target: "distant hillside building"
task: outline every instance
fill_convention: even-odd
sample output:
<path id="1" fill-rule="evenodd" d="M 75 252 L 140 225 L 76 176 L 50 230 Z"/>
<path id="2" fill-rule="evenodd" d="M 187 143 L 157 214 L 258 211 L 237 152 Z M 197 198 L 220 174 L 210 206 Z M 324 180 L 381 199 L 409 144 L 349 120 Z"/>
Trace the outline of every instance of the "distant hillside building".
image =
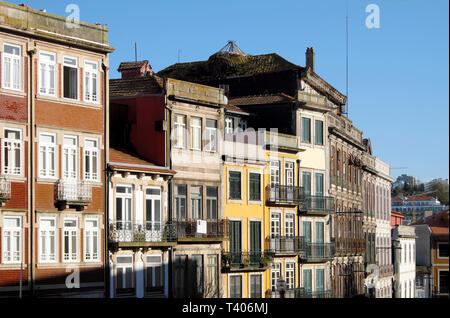
<path id="1" fill-rule="evenodd" d="M 392 199 L 392 211 L 400 212 L 405 215 L 404 224 L 408 224 L 412 222 L 424 219 L 427 216 L 433 215 L 448 209 L 448 206 L 441 205 L 440 201 L 438 199 L 431 196 L 425 196 L 414 196 L 408 197 L 402 196 L 398 196 Z"/>
<path id="2" fill-rule="evenodd" d="M 444 179 L 438 178 L 439 179 L 434 179 L 429 182 L 428 182 L 424 184 L 424 188 L 425 192 L 431 191 L 435 183 L 440 183 L 444 185 L 449 185 L 449 183 L 448 179 Z"/>
<path id="3" fill-rule="evenodd" d="M 396 182 L 406 184 L 406 183 L 410 185 L 411 186 L 417 185 L 417 182 L 415 177 L 406 175 L 407 174 L 403 174 L 397 178 Z"/>

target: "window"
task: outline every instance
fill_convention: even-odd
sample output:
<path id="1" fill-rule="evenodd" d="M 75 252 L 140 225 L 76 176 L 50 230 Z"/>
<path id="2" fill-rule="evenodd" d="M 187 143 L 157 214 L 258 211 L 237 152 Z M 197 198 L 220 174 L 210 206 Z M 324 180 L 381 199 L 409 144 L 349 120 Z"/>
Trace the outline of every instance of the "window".
<path id="1" fill-rule="evenodd" d="M 324 194 L 324 174 L 320 173 L 316 173 L 315 176 L 315 180 L 316 196 L 323 196 Z"/>
<path id="2" fill-rule="evenodd" d="M 98 64 L 97 62 L 85 61 L 84 75 L 85 83 L 84 89 L 85 93 L 84 100 L 88 102 L 97 103 L 99 99 L 98 98 Z"/>
<path id="3" fill-rule="evenodd" d="M 63 94 L 64 98 L 72 99 L 77 100 L 78 98 L 78 63 L 76 58 L 70 57 L 64 57 L 63 66 Z"/>
<path id="4" fill-rule="evenodd" d="M 55 158 L 56 148 L 56 136 L 53 134 L 41 133 L 39 139 L 39 173 L 40 177 L 47 178 L 56 178 L 56 162 Z"/>
<path id="5" fill-rule="evenodd" d="M 272 263 L 271 268 L 271 290 L 273 291 L 277 291 L 277 285 L 278 281 L 281 277 L 281 263 Z"/>
<path id="6" fill-rule="evenodd" d="M 311 143 L 311 119 L 309 118 L 302 118 L 302 142 L 307 143 Z"/>
<path id="7" fill-rule="evenodd" d="M 77 158 L 78 146 L 77 137 L 73 136 L 64 136 L 63 153 L 63 179 L 76 179 L 78 174 L 77 173 Z"/>
<path id="8" fill-rule="evenodd" d="M 324 222 L 316 222 L 316 243 L 324 243 Z"/>
<path id="9" fill-rule="evenodd" d="M 145 197 L 146 201 L 145 205 L 146 209 L 146 230 L 155 231 L 161 231 L 161 222 L 162 218 L 161 213 L 161 188 L 147 188 L 146 191 L 146 195 Z"/>
<path id="10" fill-rule="evenodd" d="M 184 298 L 188 296 L 187 272 L 188 260 L 188 256 L 186 255 L 175 255 L 175 269 L 174 286 L 176 286 L 176 288 L 174 288 L 174 296 L 177 298 Z"/>
<path id="11" fill-rule="evenodd" d="M 63 262 L 74 262 L 78 260 L 78 232 L 77 219 L 64 219 L 63 238 Z"/>
<path id="12" fill-rule="evenodd" d="M 302 175 L 304 191 L 305 195 L 307 196 L 311 195 L 311 173 L 309 172 L 303 172 Z"/>
<path id="13" fill-rule="evenodd" d="M 85 258 L 84 256 L 86 262 L 90 262 L 99 261 L 99 228 L 97 219 L 85 219 L 84 240 L 84 250 Z"/>
<path id="14" fill-rule="evenodd" d="M 22 148 L 21 131 L 19 130 L 5 128 L 4 132 L 3 147 L 3 173 L 6 175 L 13 175 L 20 176 L 22 173 Z"/>
<path id="15" fill-rule="evenodd" d="M 262 298 L 262 275 L 250 275 L 250 298 Z"/>
<path id="16" fill-rule="evenodd" d="M 191 117 L 191 148 L 195 150 L 201 150 L 202 148 L 202 119 L 200 118 L 195 117 Z"/>
<path id="17" fill-rule="evenodd" d="M 133 293 L 134 286 L 133 273 L 133 256 L 118 256 L 116 260 L 117 261 L 116 268 L 116 292 L 119 294 L 129 293 Z"/>
<path id="18" fill-rule="evenodd" d="M 318 145 L 323 145 L 323 121 L 317 120 L 315 122 L 315 144 Z"/>
<path id="19" fill-rule="evenodd" d="M 316 272 L 316 291 L 324 291 L 324 269 L 317 269 Z"/>
<path id="20" fill-rule="evenodd" d="M 240 258 L 242 249 L 242 225 L 241 221 L 230 221 L 229 242 L 229 246 L 230 254 L 233 260 L 233 262 L 235 258 L 237 262 L 240 262 Z M 238 257 L 232 257 L 236 255 Z"/>
<path id="21" fill-rule="evenodd" d="M 311 222 L 309 221 L 304 221 L 303 224 L 303 234 L 305 242 L 306 243 L 311 243 Z"/>
<path id="22" fill-rule="evenodd" d="M 286 263 L 285 274 L 286 287 L 288 290 L 293 289 L 294 289 L 295 285 L 295 263 L 293 263 L 289 262 L 291 263 Z"/>
<path id="23" fill-rule="evenodd" d="M 175 185 L 175 202 L 176 218 L 179 220 L 186 220 L 186 212 L 187 192 L 187 185 Z"/>
<path id="24" fill-rule="evenodd" d="M 132 186 L 117 186 L 116 191 L 116 216 L 117 228 L 120 230 L 131 230 L 132 228 Z"/>
<path id="25" fill-rule="evenodd" d="M 232 134 L 234 132 L 234 128 L 233 125 L 234 121 L 233 118 L 229 117 L 226 117 L 225 120 L 225 133 L 228 134 Z"/>
<path id="26" fill-rule="evenodd" d="M 99 156 L 98 141 L 97 139 L 86 139 L 85 142 L 84 153 L 85 161 L 84 159 L 85 180 L 95 181 L 99 180 L 98 166 L 99 160 L 98 161 Z"/>
<path id="27" fill-rule="evenodd" d="M 39 93 L 42 95 L 56 96 L 56 54 L 41 51 L 39 55 Z"/>
<path id="28" fill-rule="evenodd" d="M 193 256 L 189 258 L 191 268 L 190 277 L 193 278 L 192 281 L 194 285 L 190 288 L 191 293 L 194 292 L 193 297 L 199 297 L 203 298 L 204 294 L 204 288 L 203 265 L 203 255 L 199 254 L 196 255 L 191 255 Z"/>
<path id="29" fill-rule="evenodd" d="M 21 47 L 16 45 L 4 44 L 3 59 L 2 70 L 3 76 L 2 87 L 6 89 L 18 90 L 22 90 L 22 64 Z"/>
<path id="30" fill-rule="evenodd" d="M 242 199 L 241 192 L 241 172 L 235 171 L 229 171 L 229 199 L 240 200 Z"/>
<path id="31" fill-rule="evenodd" d="M 275 238 L 281 235 L 280 222 L 281 224 L 281 214 L 279 213 L 271 213 L 270 224 L 270 228 L 271 238 Z"/>
<path id="32" fill-rule="evenodd" d="M 40 263 L 52 263 L 52 262 L 56 263 L 56 249 L 57 251 L 56 243 L 57 245 L 56 236 L 56 218 L 40 218 L 39 239 L 39 259 Z"/>
<path id="33" fill-rule="evenodd" d="M 260 201 L 261 199 L 261 175 L 258 173 L 249 173 L 249 200 L 252 201 Z"/>
<path id="34" fill-rule="evenodd" d="M 312 290 L 312 270 L 310 269 L 306 269 L 308 270 L 303 270 L 303 286 L 306 292 L 311 292 Z"/>
<path id="35" fill-rule="evenodd" d="M 217 151 L 217 122 L 216 120 L 206 119 L 206 143 L 205 150 L 213 152 Z"/>
<path id="36" fill-rule="evenodd" d="M 271 161 L 270 164 L 270 186 L 273 187 L 280 184 L 280 162 L 278 161 Z"/>
<path id="37" fill-rule="evenodd" d="M 207 198 L 206 196 L 207 212 L 207 220 L 217 220 L 218 218 L 218 188 L 216 187 L 207 187 L 206 190 L 207 194 L 206 192 Z"/>
<path id="38" fill-rule="evenodd" d="M 203 189 L 202 186 L 192 186 L 190 187 L 191 193 L 191 215 L 193 220 L 202 220 L 203 216 L 202 205 L 203 205 L 202 196 Z"/>
<path id="39" fill-rule="evenodd" d="M 146 288 L 147 292 L 162 292 L 164 289 L 164 277 L 163 272 L 162 255 L 150 255 L 146 257 Z"/>
<path id="40" fill-rule="evenodd" d="M 175 114 L 174 133 L 174 147 L 182 149 L 186 148 L 187 143 L 186 128 L 186 116 L 182 115 Z"/>
<path id="41" fill-rule="evenodd" d="M 242 276 L 230 276 L 230 298 L 242 298 Z"/>
<path id="42" fill-rule="evenodd" d="M 439 270 L 438 274 L 439 276 L 439 293 L 442 294 L 448 294 L 449 292 L 449 283 L 448 274 L 448 270 Z"/>
<path id="43" fill-rule="evenodd" d="M 210 288 L 208 288 L 209 292 L 208 291 L 209 294 L 205 296 L 207 297 L 215 297 L 215 298 L 219 296 L 218 275 L 218 255 L 212 254 L 211 255 L 207 255 L 207 266 L 206 279 Z"/>
<path id="44" fill-rule="evenodd" d="M 448 258 L 449 256 L 449 243 L 438 243 L 438 257 L 441 258 Z"/>
<path id="45" fill-rule="evenodd" d="M 287 186 L 294 186 L 294 163 L 292 162 L 286 162 L 285 165 L 285 182 Z"/>
<path id="46" fill-rule="evenodd" d="M 293 237 L 295 234 L 295 215 L 292 213 L 287 213 L 285 216 L 285 236 L 289 237 Z"/>
<path id="47" fill-rule="evenodd" d="M 22 221 L 21 217 L 4 217 L 3 221 L 2 236 L 2 240 L 3 244 L 2 249 L 3 253 L 2 262 L 4 264 L 16 264 L 22 262 Z"/>

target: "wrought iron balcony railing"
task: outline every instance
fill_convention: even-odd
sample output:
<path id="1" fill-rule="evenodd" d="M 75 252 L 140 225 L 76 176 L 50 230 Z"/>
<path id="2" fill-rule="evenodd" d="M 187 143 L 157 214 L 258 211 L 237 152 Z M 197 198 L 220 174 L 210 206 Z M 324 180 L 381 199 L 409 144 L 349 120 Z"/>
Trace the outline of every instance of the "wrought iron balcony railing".
<path id="1" fill-rule="evenodd" d="M 267 202 L 275 204 L 280 204 L 297 205 L 301 204 L 304 199 L 304 188 L 300 187 L 280 185 L 272 185 L 267 187 Z"/>
<path id="2" fill-rule="evenodd" d="M 90 204 L 92 200 L 92 184 L 86 181 L 70 180 L 63 180 L 65 179 L 59 181 L 58 185 L 57 196 L 57 201 L 63 206 L 69 205 L 69 206 L 73 205 L 82 207 Z"/>
<path id="3" fill-rule="evenodd" d="M 364 239 L 362 238 L 347 238 L 343 237 L 345 238 L 335 238 L 334 242 L 336 251 L 336 254 L 349 254 L 356 255 L 365 253 L 366 248 L 366 244 Z"/>
<path id="4" fill-rule="evenodd" d="M 252 251 L 248 252 L 222 252 L 222 268 L 231 270 L 244 269 L 267 269 L 269 265 L 273 259 L 272 253 L 269 253 L 261 251 Z"/>
<path id="5" fill-rule="evenodd" d="M 304 237 L 294 236 L 275 236 L 267 239 L 269 247 L 269 252 L 277 254 L 295 254 L 304 253 L 306 249 Z"/>
<path id="6" fill-rule="evenodd" d="M 335 254 L 335 247 L 333 243 L 306 243 L 306 250 L 304 254 L 300 256 L 303 260 L 308 261 L 313 261 L 311 262 L 325 260 L 334 258 Z"/>
<path id="7" fill-rule="evenodd" d="M 205 239 L 222 240 L 225 238 L 227 231 L 227 221 L 222 219 L 223 220 L 205 220 L 178 220 L 180 219 L 172 221 L 176 224 L 178 239 Z"/>
<path id="8" fill-rule="evenodd" d="M 333 298 L 333 291 L 331 290 L 325 290 L 321 291 L 305 291 L 301 298 Z"/>
<path id="9" fill-rule="evenodd" d="M 139 222 L 117 221 L 109 225 L 109 241 L 114 243 L 139 242 L 176 242 L 177 238 L 176 225 L 170 222 L 165 223 L 157 222 Z"/>
<path id="10" fill-rule="evenodd" d="M 304 287 L 299 288 L 287 289 L 284 294 L 284 298 L 333 298 L 333 291 L 331 290 L 317 291 L 306 291 Z M 270 291 L 266 294 L 268 298 L 281 298 L 280 292 L 278 291 Z"/>
<path id="11" fill-rule="evenodd" d="M 0 206 L 1 206 L 11 198 L 11 184 L 9 179 L 4 176 L 0 176 Z"/>
<path id="12" fill-rule="evenodd" d="M 323 214 L 324 213 L 330 213 L 334 212 L 335 208 L 334 199 L 333 197 L 317 196 L 312 196 L 309 195 L 305 196 L 303 204 L 301 206 L 300 210 L 304 212 L 319 213 Z"/>

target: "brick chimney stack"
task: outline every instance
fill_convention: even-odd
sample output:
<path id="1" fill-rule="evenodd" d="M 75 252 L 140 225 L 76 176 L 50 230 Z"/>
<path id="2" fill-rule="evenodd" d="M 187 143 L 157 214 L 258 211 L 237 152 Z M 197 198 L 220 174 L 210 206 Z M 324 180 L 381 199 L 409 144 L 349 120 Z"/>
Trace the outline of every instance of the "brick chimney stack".
<path id="1" fill-rule="evenodd" d="M 118 68 L 118 72 L 120 72 L 122 76 L 122 79 L 134 78 L 139 77 L 144 77 L 148 75 L 152 75 L 153 73 L 152 69 L 147 59 L 143 61 L 133 62 L 122 62 Z"/>
<path id="2" fill-rule="evenodd" d="M 311 48 L 307 48 L 306 53 L 306 67 L 309 68 L 314 72 L 315 70 L 315 53 L 313 47 L 309 47 Z"/>

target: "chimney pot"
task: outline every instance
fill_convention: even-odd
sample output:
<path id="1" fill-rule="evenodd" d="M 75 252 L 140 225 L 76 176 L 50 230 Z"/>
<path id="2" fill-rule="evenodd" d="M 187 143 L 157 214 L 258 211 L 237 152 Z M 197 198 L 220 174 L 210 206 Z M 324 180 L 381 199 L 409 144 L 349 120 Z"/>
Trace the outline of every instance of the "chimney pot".
<path id="1" fill-rule="evenodd" d="M 314 48 L 312 47 L 306 49 L 306 67 L 311 69 L 314 73 L 315 69 L 315 55 Z"/>

